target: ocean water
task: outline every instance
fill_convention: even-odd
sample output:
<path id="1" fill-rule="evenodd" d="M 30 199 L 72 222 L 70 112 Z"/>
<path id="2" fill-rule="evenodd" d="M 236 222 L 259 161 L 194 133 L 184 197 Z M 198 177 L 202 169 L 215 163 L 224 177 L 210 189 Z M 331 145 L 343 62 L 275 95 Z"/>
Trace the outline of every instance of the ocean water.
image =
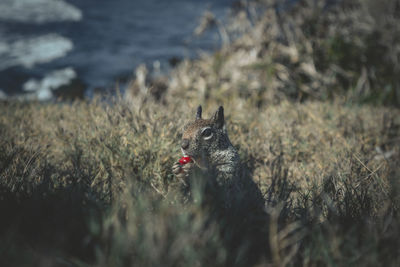
<path id="1" fill-rule="evenodd" d="M 67 83 L 70 79 L 79 78 L 90 90 L 94 88 L 112 88 L 118 80 L 129 79 L 137 66 L 142 63 L 150 65 L 156 61 L 160 61 L 162 69 L 168 66 L 168 60 L 172 58 L 195 57 L 199 50 L 211 51 L 218 48 L 220 43 L 218 34 L 211 32 L 199 38 L 193 37 L 193 32 L 199 22 L 201 15 L 207 10 L 211 10 L 219 19 L 223 19 L 234 0 L 82 0 L 0 0 L 0 97 L 22 94 L 32 94 L 36 92 L 35 96 L 45 100 L 51 97 L 51 90 L 57 86 Z"/>

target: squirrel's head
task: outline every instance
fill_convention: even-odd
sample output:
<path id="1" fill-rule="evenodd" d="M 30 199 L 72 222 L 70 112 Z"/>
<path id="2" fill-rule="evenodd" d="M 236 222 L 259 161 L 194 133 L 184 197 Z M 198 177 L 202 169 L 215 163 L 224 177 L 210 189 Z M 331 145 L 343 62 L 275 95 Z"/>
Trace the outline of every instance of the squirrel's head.
<path id="1" fill-rule="evenodd" d="M 181 146 L 182 153 L 186 156 L 190 156 L 200 168 L 207 168 L 210 163 L 210 159 L 213 153 L 226 149 L 230 143 L 225 127 L 224 118 L 224 110 L 222 106 L 220 106 L 213 116 L 209 119 L 202 119 L 202 108 L 200 105 L 197 109 L 195 120 L 186 124 L 184 127 L 183 132 Z"/>

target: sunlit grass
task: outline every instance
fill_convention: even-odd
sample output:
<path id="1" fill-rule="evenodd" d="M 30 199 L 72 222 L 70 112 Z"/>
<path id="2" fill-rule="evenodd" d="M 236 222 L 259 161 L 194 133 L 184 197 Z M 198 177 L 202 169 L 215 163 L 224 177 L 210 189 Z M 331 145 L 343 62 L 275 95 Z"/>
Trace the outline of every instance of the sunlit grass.
<path id="1" fill-rule="evenodd" d="M 230 262 L 244 263 L 254 259 L 277 264 L 305 262 L 312 264 L 334 262 L 345 264 L 384 260 L 390 264 L 397 258 L 396 249 L 381 242 L 392 242 L 399 229 L 397 213 L 398 204 L 397 187 L 399 148 L 399 110 L 385 108 L 351 107 L 333 103 L 282 104 L 260 108 L 226 106 L 227 124 L 232 142 L 239 150 L 242 162 L 251 170 L 251 177 L 258 185 L 266 200 L 266 215 L 247 214 L 247 219 L 257 221 L 254 226 L 259 234 L 255 237 L 251 232 L 239 237 L 229 237 L 222 229 L 245 232 L 240 218 L 216 214 L 202 200 L 200 187 L 198 202 L 185 202 L 180 191 L 180 182 L 174 179 L 170 167 L 180 156 L 179 147 L 180 129 L 184 122 L 194 116 L 194 109 L 173 106 L 170 113 L 169 107 L 150 102 L 140 107 L 133 107 L 121 100 L 117 100 L 111 105 L 99 102 L 64 104 L 28 104 L 8 103 L 1 106 L 1 181 L 4 215 L 2 236 L 13 245 L 1 248 L 13 260 L 57 261 L 58 257 L 68 261 L 77 260 L 103 266 L 122 266 L 128 263 L 150 265 L 224 264 Z M 247 249 L 252 243 L 264 245 L 252 254 Z M 40 247 L 45 248 L 52 244 L 48 253 L 42 253 Z M 227 240 L 240 240 L 232 248 Z M 206 105 L 208 111 L 215 108 L 212 102 Z M 232 259 L 232 251 L 236 251 L 237 260 Z M 35 235 L 45 230 L 49 235 Z"/>

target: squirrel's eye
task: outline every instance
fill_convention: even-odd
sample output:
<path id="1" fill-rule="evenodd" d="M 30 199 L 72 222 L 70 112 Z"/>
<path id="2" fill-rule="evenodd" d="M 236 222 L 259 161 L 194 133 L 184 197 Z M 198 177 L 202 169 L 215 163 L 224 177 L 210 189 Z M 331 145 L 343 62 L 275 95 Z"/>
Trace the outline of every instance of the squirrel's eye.
<path id="1" fill-rule="evenodd" d="M 202 136 L 205 137 L 210 137 L 212 134 L 212 132 L 210 128 L 207 128 L 202 131 Z"/>

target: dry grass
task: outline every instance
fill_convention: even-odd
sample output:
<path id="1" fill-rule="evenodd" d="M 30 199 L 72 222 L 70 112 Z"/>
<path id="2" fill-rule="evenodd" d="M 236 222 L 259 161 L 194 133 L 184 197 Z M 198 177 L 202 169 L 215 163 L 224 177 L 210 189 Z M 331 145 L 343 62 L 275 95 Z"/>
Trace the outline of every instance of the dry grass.
<path id="1" fill-rule="evenodd" d="M 198 60 L 184 61 L 167 78 L 149 83 L 143 65 L 138 70 L 138 76 L 124 97 L 68 103 L 29 103 L 1 102 L 0 109 L 0 209 L 2 213 L 0 224 L 0 266 L 226 266 L 349 266 L 395 266 L 399 262 L 400 206 L 400 110 L 394 107 L 398 102 L 398 80 L 394 79 L 398 65 L 396 56 L 388 64 L 365 60 L 361 65 L 347 56 L 355 45 L 360 53 L 359 58 L 369 54 L 363 43 L 372 32 L 389 33 L 375 27 L 370 17 L 356 16 L 357 12 L 370 12 L 357 8 L 363 3 L 353 0 L 354 6 L 342 5 L 328 10 L 311 4 L 320 1 L 299 1 L 299 5 L 280 14 L 276 9 L 267 9 L 264 17 L 254 11 L 254 5 L 269 5 L 276 1 L 252 2 L 236 14 L 236 22 L 221 30 L 224 36 L 236 40 L 213 55 L 205 55 Z M 245 195 L 237 197 L 237 203 L 232 210 L 222 210 L 210 200 L 203 178 L 194 183 L 189 201 L 171 171 L 172 164 L 180 157 L 179 146 L 181 126 L 193 116 L 197 104 L 203 104 L 205 114 L 210 114 L 219 105 L 224 105 L 228 130 L 233 144 L 238 148 L 247 178 L 254 180 L 264 197 L 265 212 L 257 211 Z M 320 27 L 327 24 L 330 31 L 307 31 L 309 13 L 315 14 L 312 24 Z M 376 94 L 382 96 L 375 104 L 389 103 L 393 106 L 358 105 Z M 398 54 L 395 39 L 385 44 L 392 48 L 378 55 L 393 56 Z M 337 40 L 348 40 L 327 59 L 321 55 L 335 47 Z M 347 9 L 352 16 L 341 17 L 334 23 L 332 15 Z M 396 7 L 388 18 L 388 24 L 396 20 Z M 355 64 L 341 63 L 339 52 Z M 344 22 L 352 17 L 356 18 L 347 29 Z M 345 39 L 356 34 L 361 41 Z M 334 43 L 325 43 L 333 36 L 338 38 Z M 397 30 L 395 26 L 391 30 L 396 37 Z"/>
<path id="2" fill-rule="evenodd" d="M 223 265 L 227 262 L 248 263 L 250 258 L 259 258 L 263 263 L 290 264 L 302 262 L 307 265 L 334 262 L 339 264 L 384 262 L 395 263 L 397 250 L 381 242 L 397 242 L 391 239 L 399 230 L 397 211 L 398 207 L 397 182 L 398 173 L 400 112 L 392 108 L 351 107 L 333 103 L 319 103 L 293 104 L 285 101 L 279 105 L 260 108 L 226 106 L 231 139 L 266 199 L 268 215 L 259 217 L 257 239 L 250 233 L 240 237 L 229 237 L 243 226 L 239 218 L 226 215 L 216 217 L 210 209 L 202 205 L 201 188 L 197 195 L 198 203 L 182 203 L 179 194 L 179 182 L 174 180 L 170 168 L 179 155 L 180 126 L 194 115 L 194 110 L 183 106 L 161 106 L 154 102 L 138 107 L 133 107 L 119 99 L 110 105 L 100 102 L 64 104 L 8 103 L 1 106 L 1 184 L 6 220 L 2 221 L 2 238 L 8 238 L 13 246 L 2 247 L 2 251 L 15 260 L 55 261 L 90 262 L 98 266 L 153 265 L 185 265 L 200 264 Z M 254 243 L 260 245 L 252 255 L 246 248 Z M 229 234 L 220 231 L 221 227 L 236 230 Z M 232 260 L 232 251 L 244 251 Z M 35 233 L 49 232 L 38 239 Z M 229 245 L 232 240 L 238 240 L 234 248 Z M 208 110 L 215 107 L 205 103 Z"/>
<path id="3" fill-rule="evenodd" d="M 301 0 L 292 5 L 288 5 L 287 1 L 275 0 L 263 0 L 261 1 L 245 1 L 225 27 L 218 23 L 211 24 L 220 27 L 221 36 L 229 35 L 233 41 L 231 45 L 225 46 L 213 55 L 205 54 L 197 61 L 184 61 L 173 73 L 167 98 L 180 96 L 183 89 L 187 91 L 184 97 L 191 99 L 203 99 L 214 98 L 221 100 L 227 97 L 245 97 L 254 105 L 274 104 L 287 99 L 302 101 L 309 99 L 326 100 L 340 96 L 349 102 L 400 105 L 400 85 L 398 79 L 400 71 L 400 47 L 399 43 L 400 33 L 400 6 L 397 0 L 380 1 L 360 0 L 343 1 L 339 4 L 334 4 L 330 1 Z M 208 21 L 210 15 L 206 12 L 204 21 Z"/>

